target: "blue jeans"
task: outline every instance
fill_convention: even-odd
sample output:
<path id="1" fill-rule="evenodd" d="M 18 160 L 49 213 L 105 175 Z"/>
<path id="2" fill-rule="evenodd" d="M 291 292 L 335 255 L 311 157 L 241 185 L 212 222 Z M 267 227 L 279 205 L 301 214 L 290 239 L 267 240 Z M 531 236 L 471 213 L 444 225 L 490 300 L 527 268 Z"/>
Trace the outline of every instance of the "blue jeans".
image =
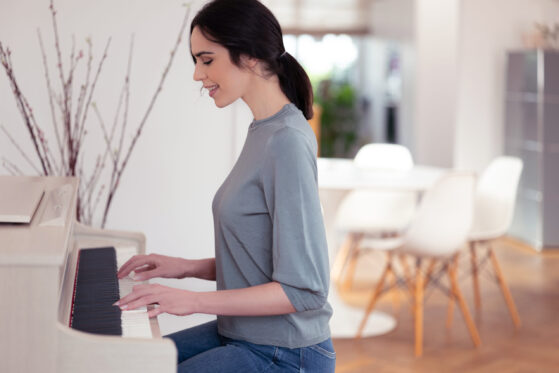
<path id="1" fill-rule="evenodd" d="M 331 339 L 312 346 L 292 349 L 267 345 L 260 345 L 224 337 L 218 334 L 217 327 L 217 320 L 171 334 L 165 337 L 172 339 L 178 349 L 178 373 L 193 372 L 198 373 L 209 372 L 213 373 L 286 372 L 314 372 L 327 373 L 335 371 L 335 354 Z"/>

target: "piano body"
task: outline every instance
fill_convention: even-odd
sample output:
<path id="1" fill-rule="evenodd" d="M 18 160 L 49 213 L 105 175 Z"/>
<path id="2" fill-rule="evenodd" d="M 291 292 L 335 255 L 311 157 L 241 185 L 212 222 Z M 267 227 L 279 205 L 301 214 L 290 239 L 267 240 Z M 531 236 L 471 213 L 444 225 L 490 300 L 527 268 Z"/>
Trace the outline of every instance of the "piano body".
<path id="1" fill-rule="evenodd" d="M 29 224 L 0 224 L 0 372 L 54 372 L 59 373 L 82 372 L 169 372 L 176 372 L 176 349 L 171 340 L 161 338 L 156 318 L 147 320 L 152 338 L 101 335 L 84 332 L 70 327 L 70 323 L 79 249 L 112 246 L 128 255 L 145 252 L 145 237 L 140 233 L 125 232 L 95 229 L 82 225 L 75 220 L 78 182 L 77 178 L 57 177 L 17 177 L 19 182 L 41 182 L 45 192 Z M 0 176 L 0 184 L 17 178 L 12 176 Z"/>

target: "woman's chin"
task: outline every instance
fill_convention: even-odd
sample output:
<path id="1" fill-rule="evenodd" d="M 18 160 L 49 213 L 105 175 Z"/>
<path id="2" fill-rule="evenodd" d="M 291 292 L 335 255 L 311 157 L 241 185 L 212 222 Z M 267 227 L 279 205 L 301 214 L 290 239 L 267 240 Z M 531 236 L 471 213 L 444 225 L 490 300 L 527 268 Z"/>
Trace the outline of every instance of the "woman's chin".
<path id="1" fill-rule="evenodd" d="M 228 105 L 225 104 L 217 101 L 216 102 L 215 100 L 215 104 L 218 108 L 222 108 Z"/>
<path id="2" fill-rule="evenodd" d="M 214 101 L 215 105 L 219 108 L 223 108 L 231 104 L 234 101 L 228 100 L 221 100 L 214 97 Z"/>

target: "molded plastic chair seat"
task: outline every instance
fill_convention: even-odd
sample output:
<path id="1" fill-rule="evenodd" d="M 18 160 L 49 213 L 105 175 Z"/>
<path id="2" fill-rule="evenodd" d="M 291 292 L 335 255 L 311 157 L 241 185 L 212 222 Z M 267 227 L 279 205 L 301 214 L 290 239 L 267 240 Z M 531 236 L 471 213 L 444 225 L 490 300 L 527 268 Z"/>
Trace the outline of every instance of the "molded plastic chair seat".
<path id="1" fill-rule="evenodd" d="M 430 282 L 432 273 L 436 265 L 440 264 L 448 272 L 450 297 L 458 300 L 459 304 L 475 346 L 482 344 L 478 332 L 468 310 L 463 297 L 458 287 L 456 276 L 458 255 L 461 248 L 465 243 L 471 228 L 474 205 L 474 192 L 475 176 L 470 173 L 448 173 L 431 189 L 426 192 L 410 225 L 399 241 L 394 241 L 393 253 L 389 254 L 389 260 L 366 309 L 364 317 L 356 336 L 360 337 L 368 318 L 381 294 L 395 285 L 385 290 L 384 285 L 387 277 L 391 275 L 396 276 L 393 266 L 392 256 L 398 254 L 406 254 L 414 257 L 416 265 L 416 272 L 413 280 L 407 275 L 405 280 L 406 288 L 412 292 L 414 301 L 413 305 L 415 324 L 415 356 L 422 356 L 423 324 L 423 297 L 424 289 Z M 429 267 L 423 274 L 422 263 L 423 259 L 430 259 Z"/>
<path id="2" fill-rule="evenodd" d="M 415 210 L 417 199 L 416 193 L 411 191 L 398 191 L 382 189 L 362 189 L 351 191 L 343 200 L 338 209 L 335 222 L 336 230 L 343 232 L 347 235 L 345 243 L 339 251 L 334 266 L 333 277 L 335 281 L 342 279 L 342 275 L 347 265 L 347 269 L 343 284 L 346 288 L 351 287 L 357 261 L 363 249 L 368 249 L 370 245 L 365 245 L 369 239 L 381 240 L 387 237 L 392 238 L 398 235 L 407 228 Z M 407 148 L 401 145 L 391 144 L 374 143 L 363 146 L 354 158 L 354 164 L 359 168 L 373 172 L 408 171 L 413 168 L 413 162 L 411 154 Z M 377 246 L 389 246 L 391 244 Z"/>
<path id="3" fill-rule="evenodd" d="M 404 191 L 374 190 L 356 190 L 350 192 L 341 203 L 338 209 L 336 217 L 336 229 L 347 232 L 361 232 L 372 236 L 379 235 L 384 232 L 400 232 L 408 226 L 414 212 L 417 199 L 416 193 Z"/>
<path id="4" fill-rule="evenodd" d="M 519 158 L 506 156 L 501 156 L 492 161 L 482 174 L 476 189 L 476 199 L 474 221 L 469 237 L 470 240 L 488 240 L 497 238 L 505 234 L 509 228 L 513 218 L 517 191 L 523 164 Z"/>
<path id="5" fill-rule="evenodd" d="M 490 257 L 493 268 L 513 321 L 516 327 L 520 327 L 521 322 L 511 294 L 505 281 L 490 241 L 505 235 L 513 219 L 517 191 L 523 164 L 521 160 L 515 157 L 502 156 L 493 160 L 481 175 L 476 191 L 475 212 L 473 226 L 468 238 L 470 244 L 471 272 L 473 281 L 475 305 L 477 310 L 481 310 L 481 300 L 478 275 L 485 258 Z M 480 259 L 480 251 L 486 248 L 485 257 Z"/>

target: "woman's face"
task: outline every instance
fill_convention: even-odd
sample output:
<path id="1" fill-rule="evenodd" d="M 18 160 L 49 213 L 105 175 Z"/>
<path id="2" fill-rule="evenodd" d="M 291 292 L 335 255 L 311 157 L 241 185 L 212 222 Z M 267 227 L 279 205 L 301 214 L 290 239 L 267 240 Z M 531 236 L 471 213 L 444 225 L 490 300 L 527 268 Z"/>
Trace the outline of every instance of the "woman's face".
<path id="1" fill-rule="evenodd" d="M 194 81 L 202 81 L 204 88 L 208 89 L 210 97 L 214 99 L 216 106 L 220 107 L 224 107 L 243 97 L 246 93 L 249 85 L 251 72 L 249 69 L 244 69 L 237 66 L 231 62 L 228 50 L 220 44 L 208 40 L 196 26 L 192 32 L 190 40 L 191 52 L 195 59 Z"/>

